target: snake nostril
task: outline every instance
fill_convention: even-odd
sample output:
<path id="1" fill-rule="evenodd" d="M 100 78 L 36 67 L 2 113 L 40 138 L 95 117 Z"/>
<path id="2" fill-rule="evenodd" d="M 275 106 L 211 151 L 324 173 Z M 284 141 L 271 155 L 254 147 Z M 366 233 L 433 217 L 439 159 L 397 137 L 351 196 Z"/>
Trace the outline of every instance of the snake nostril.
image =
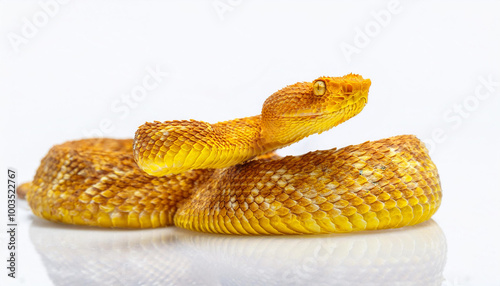
<path id="1" fill-rule="evenodd" d="M 347 93 L 352 93 L 353 89 L 352 85 L 350 84 L 346 84 L 344 87 L 344 92 Z"/>

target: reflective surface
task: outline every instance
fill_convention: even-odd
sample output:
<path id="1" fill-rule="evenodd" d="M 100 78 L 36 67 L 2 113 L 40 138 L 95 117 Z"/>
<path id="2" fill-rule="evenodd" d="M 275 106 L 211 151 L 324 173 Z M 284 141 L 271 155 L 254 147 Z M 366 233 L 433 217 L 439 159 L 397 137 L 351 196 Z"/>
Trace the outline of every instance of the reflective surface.
<path id="1" fill-rule="evenodd" d="M 412 227 L 397 230 L 337 235 L 271 237 L 249 237 L 203 234 L 175 228 L 136 231 L 122 230 L 107 230 L 60 226 L 35 218 L 29 229 L 30 238 L 42 260 L 53 285 L 284 285 L 355 285 L 368 283 L 372 285 L 441 285 L 447 250 L 445 235 L 434 220 Z"/>

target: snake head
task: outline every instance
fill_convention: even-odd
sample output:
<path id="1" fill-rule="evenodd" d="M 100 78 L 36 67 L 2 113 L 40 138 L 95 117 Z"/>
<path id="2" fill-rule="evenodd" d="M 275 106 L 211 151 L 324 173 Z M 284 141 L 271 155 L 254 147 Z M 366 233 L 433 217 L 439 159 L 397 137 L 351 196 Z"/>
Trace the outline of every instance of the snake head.
<path id="1" fill-rule="evenodd" d="M 288 86 L 272 95 L 265 101 L 262 111 L 262 135 L 266 143 L 280 145 L 294 143 L 312 134 L 326 131 L 358 114 L 366 104 L 371 81 L 355 74 L 349 74 L 342 77 L 321 77 L 311 82 L 303 82 Z"/>

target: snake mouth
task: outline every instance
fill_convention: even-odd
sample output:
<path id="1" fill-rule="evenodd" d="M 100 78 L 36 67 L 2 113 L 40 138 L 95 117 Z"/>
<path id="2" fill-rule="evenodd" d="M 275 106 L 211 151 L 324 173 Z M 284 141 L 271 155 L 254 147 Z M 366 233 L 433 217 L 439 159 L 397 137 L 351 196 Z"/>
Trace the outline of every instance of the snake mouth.
<path id="1" fill-rule="evenodd" d="M 365 97 L 360 97 L 358 100 L 353 103 L 348 105 L 341 109 L 336 113 L 345 115 L 345 120 L 342 121 L 342 122 L 356 115 L 363 110 L 367 103 L 367 98 Z"/>
<path id="2" fill-rule="evenodd" d="M 360 97 L 355 101 L 335 111 L 323 114 L 316 116 L 315 120 L 326 121 L 332 122 L 330 126 L 336 126 L 346 121 L 360 113 L 364 108 L 367 102 L 367 97 Z"/>
<path id="3" fill-rule="evenodd" d="M 280 118 L 285 119 L 297 119 L 304 120 L 313 119 L 330 118 L 345 117 L 345 119 L 338 123 L 341 123 L 350 118 L 358 114 L 364 107 L 367 103 L 367 95 L 361 92 L 352 96 L 347 100 L 341 103 L 341 107 L 332 111 L 330 110 L 323 112 L 301 112 L 294 114 L 290 114 L 281 115 Z"/>

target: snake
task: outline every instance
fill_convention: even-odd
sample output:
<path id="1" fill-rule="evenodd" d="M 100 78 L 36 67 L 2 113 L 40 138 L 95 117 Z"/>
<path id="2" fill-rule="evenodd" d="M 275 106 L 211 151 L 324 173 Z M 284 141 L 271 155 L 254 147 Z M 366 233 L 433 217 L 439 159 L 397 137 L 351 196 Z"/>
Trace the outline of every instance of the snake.
<path id="1" fill-rule="evenodd" d="M 413 135 L 402 135 L 329 150 L 319 150 L 296 156 L 278 156 L 275 151 L 313 134 L 325 132 L 359 114 L 367 103 L 370 80 L 353 73 L 340 77 L 320 77 L 311 82 L 300 82 L 287 86 L 268 97 L 263 104 L 261 114 L 212 124 L 194 120 L 182 120 L 146 122 L 138 128 L 133 139 L 92 138 L 66 142 L 52 147 L 42 160 L 32 181 L 21 185 L 18 190 L 20 194 L 25 193 L 30 208 L 36 216 L 58 223 L 113 228 L 154 228 L 174 225 L 186 229 L 210 233 L 244 235 L 320 234 L 396 228 L 413 225 L 429 220 L 441 204 L 442 194 L 439 174 L 424 143 Z"/>

